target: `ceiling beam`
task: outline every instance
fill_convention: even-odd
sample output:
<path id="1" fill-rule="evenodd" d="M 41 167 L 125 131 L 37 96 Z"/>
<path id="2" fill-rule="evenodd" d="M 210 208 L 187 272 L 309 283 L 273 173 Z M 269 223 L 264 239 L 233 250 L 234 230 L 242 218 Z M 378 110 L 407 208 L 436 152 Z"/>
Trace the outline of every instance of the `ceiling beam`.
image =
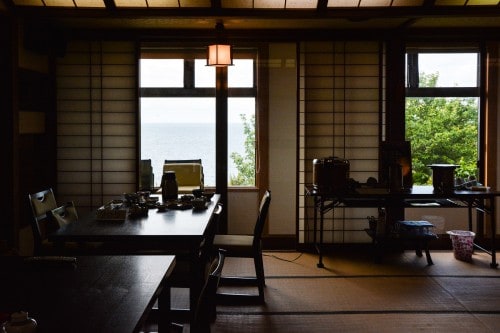
<path id="1" fill-rule="evenodd" d="M 442 29 L 409 29 L 405 30 L 399 29 L 362 29 L 346 30 L 339 34 L 338 30 L 328 29 L 295 29 L 271 30 L 267 29 L 249 30 L 244 29 L 240 30 L 226 31 L 226 36 L 233 44 L 238 46 L 253 45 L 257 42 L 289 42 L 335 40 L 378 40 L 391 39 L 396 36 L 403 37 L 408 40 L 421 40 L 430 41 L 444 38 L 448 41 L 465 41 L 478 42 L 478 37 L 485 40 L 497 38 L 500 32 L 500 28 L 492 28 L 488 29 L 480 28 L 475 29 L 467 28 L 460 29 L 454 28 L 446 28 Z M 97 36 L 105 40 L 127 40 L 134 39 L 153 42 L 180 42 L 186 44 L 208 43 L 215 38 L 213 31 L 205 29 L 177 29 L 115 29 L 111 30 L 91 29 L 75 30 L 70 32 L 72 37 L 79 39 L 92 39 Z"/>
<path id="2" fill-rule="evenodd" d="M 107 9 L 67 8 L 45 7 L 15 7 L 16 15 L 42 18 L 75 17 L 101 18 L 106 17 L 129 18 L 173 18 L 177 19 L 190 18 L 208 19 L 213 18 L 218 19 L 231 18 L 264 19 L 282 20 L 287 19 L 332 19 L 339 18 L 357 20 L 376 18 L 391 18 L 404 17 L 408 18 L 431 17 L 500 17 L 500 6 L 475 6 L 471 7 L 459 6 L 404 7 L 339 8 L 322 10 L 285 10 L 235 9 L 206 9 L 181 8 L 175 9 L 153 8 L 117 8 L 112 5 L 107 6 L 113 0 L 106 0 Z"/>

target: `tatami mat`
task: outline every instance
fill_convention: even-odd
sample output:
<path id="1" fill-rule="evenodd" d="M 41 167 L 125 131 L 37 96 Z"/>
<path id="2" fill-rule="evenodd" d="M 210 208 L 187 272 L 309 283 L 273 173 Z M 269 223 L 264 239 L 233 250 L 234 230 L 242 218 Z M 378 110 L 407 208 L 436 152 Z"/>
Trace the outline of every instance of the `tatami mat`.
<path id="1" fill-rule="evenodd" d="M 264 258 L 266 277 L 266 304 L 259 305 L 217 306 L 218 316 L 212 332 L 287 332 L 455 332 L 500 332 L 500 270 L 490 268 L 491 257 L 484 253 L 475 253 L 471 263 L 455 260 L 452 251 L 431 251 L 434 265 L 428 266 L 424 257 L 417 257 L 414 252 L 389 253 L 380 264 L 375 263 L 369 254 L 344 251 L 324 256 L 325 269 L 316 267 L 318 256 L 313 253 L 281 252 L 266 252 Z M 242 272 L 246 275 L 253 275 L 253 262 L 242 259 L 227 258 L 223 274 Z"/>

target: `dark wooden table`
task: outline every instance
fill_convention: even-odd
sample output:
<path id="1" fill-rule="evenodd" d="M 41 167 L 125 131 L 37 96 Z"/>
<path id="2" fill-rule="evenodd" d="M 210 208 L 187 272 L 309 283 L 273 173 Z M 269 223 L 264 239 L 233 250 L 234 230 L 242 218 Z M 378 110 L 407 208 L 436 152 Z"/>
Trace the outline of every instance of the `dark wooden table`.
<path id="1" fill-rule="evenodd" d="M 159 212 L 155 209 L 150 209 L 147 217 L 127 218 L 123 221 L 101 221 L 97 220 L 94 213 L 82 217 L 77 221 L 64 226 L 48 236 L 49 240 L 57 243 L 70 242 L 103 242 L 108 244 L 107 248 L 114 254 L 136 254 L 144 249 L 148 253 L 155 253 L 182 256 L 190 261 L 192 276 L 198 276 L 198 283 L 190 288 L 191 305 L 196 304 L 204 278 L 198 254 L 200 246 L 206 234 L 214 210 L 220 199 L 220 195 L 216 194 L 212 199 L 207 209 L 199 210 L 168 210 L 164 212 Z"/>
<path id="2" fill-rule="evenodd" d="M 88 242 L 116 242 L 118 246 L 120 242 L 141 243 L 145 244 L 150 243 L 161 244 L 166 251 L 172 251 L 174 255 L 180 251 L 195 251 L 203 239 L 213 212 L 221 196 L 216 194 L 212 199 L 207 209 L 199 210 L 168 210 L 164 212 L 159 212 L 155 209 L 149 209 L 148 216 L 142 217 L 127 218 L 123 221 L 98 221 L 94 212 L 80 218 L 75 223 L 71 223 L 62 227 L 54 233 L 48 235 L 49 240 L 55 242 L 75 241 Z"/>
<path id="3" fill-rule="evenodd" d="M 338 207 L 383 207 L 390 208 L 395 206 L 402 207 L 429 207 L 428 203 L 432 203 L 434 208 L 456 208 L 460 207 L 467 208 L 468 229 L 472 231 L 472 210 L 476 209 L 482 213 L 487 213 L 490 217 L 490 231 L 491 237 L 489 250 L 482 247 L 475 242 L 474 246 L 491 255 L 490 268 L 498 268 L 496 257 L 496 220 L 495 201 L 500 195 L 500 191 L 489 190 L 485 191 L 457 190 L 445 193 L 438 193 L 434 191 L 432 186 L 414 186 L 409 191 L 391 192 L 387 190 L 366 188 L 342 194 L 322 193 L 310 185 L 306 190 L 306 195 L 314 198 L 314 242 L 319 255 L 318 267 L 323 267 L 322 256 L 324 217 L 325 213 Z M 484 218 L 477 220 L 477 238 L 482 238 L 484 233 Z M 316 239 L 319 230 L 319 243 Z M 319 229 L 318 226 L 318 213 L 319 215 Z"/>
<path id="4" fill-rule="evenodd" d="M 4 315 L 19 311 L 27 311 L 30 317 L 34 318 L 38 324 L 37 333 L 71 332 L 75 333 L 102 332 L 111 333 L 138 332 L 157 299 L 161 305 L 159 309 L 168 319 L 170 297 L 167 279 L 175 265 L 175 256 L 83 256 L 76 258 L 76 264 L 46 263 L 28 263 L 24 257 L 0 257 L 2 272 L 0 276 L 0 313 Z"/>

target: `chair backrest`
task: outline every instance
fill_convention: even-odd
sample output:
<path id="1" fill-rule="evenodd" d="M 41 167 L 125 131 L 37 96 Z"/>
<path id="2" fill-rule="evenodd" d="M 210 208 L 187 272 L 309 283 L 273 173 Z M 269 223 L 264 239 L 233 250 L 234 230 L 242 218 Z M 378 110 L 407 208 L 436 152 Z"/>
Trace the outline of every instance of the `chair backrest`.
<path id="1" fill-rule="evenodd" d="M 195 316 L 193 326 L 190 328 L 190 332 L 199 333 L 206 333 L 210 332 L 210 323 L 214 321 L 216 316 L 216 294 L 224 265 L 225 255 L 225 250 L 219 248 L 217 255 L 210 265 L 210 272 L 201 291 L 195 311 Z"/>
<path id="2" fill-rule="evenodd" d="M 144 159 L 140 161 L 140 166 L 139 170 L 140 170 L 139 186 L 141 190 L 149 190 L 153 188 L 154 186 L 154 176 L 153 169 L 151 163 L 151 159 Z"/>
<path id="3" fill-rule="evenodd" d="M 53 191 L 50 187 L 49 189 L 44 190 L 33 194 L 29 194 L 30 204 L 32 208 L 34 216 L 38 216 L 46 214 L 46 212 L 53 209 L 57 207 L 57 205 Z"/>
<path id="4" fill-rule="evenodd" d="M 28 195 L 33 216 L 32 223 L 32 228 L 34 240 L 34 249 L 35 253 L 39 253 L 43 242 L 46 238 L 47 233 L 57 228 L 47 216 L 47 212 L 57 208 L 56 200 L 52 189 L 50 188 L 39 192 Z"/>
<path id="5" fill-rule="evenodd" d="M 175 160 L 171 160 L 165 159 L 165 164 L 183 163 L 195 163 L 202 164 L 202 160 L 200 159 L 193 159 Z"/>
<path id="6" fill-rule="evenodd" d="M 219 227 L 220 218 L 222 214 L 223 207 L 221 203 L 218 203 L 214 210 L 212 214 L 211 219 L 205 234 L 204 240 L 200 248 L 200 257 L 202 262 L 208 262 L 212 255 L 214 239 Z"/>
<path id="7" fill-rule="evenodd" d="M 188 160 L 165 160 L 165 163 L 163 167 L 163 173 L 170 171 L 174 171 L 176 174 L 176 178 L 180 192 L 182 187 L 188 187 L 192 189 L 204 189 L 204 177 L 203 166 L 200 159 L 190 159 Z"/>
<path id="8" fill-rule="evenodd" d="M 268 212 L 271 200 L 271 191 L 267 189 L 261 200 L 259 208 L 259 212 L 256 223 L 254 229 L 254 233 L 253 246 L 260 246 L 260 243 L 266 219 L 267 219 Z"/>
<path id="9" fill-rule="evenodd" d="M 74 202 L 70 201 L 72 202 L 68 202 L 61 206 L 51 210 L 47 212 L 47 216 L 55 223 L 60 227 L 64 225 L 68 224 L 74 221 L 78 220 L 78 216 Z"/>

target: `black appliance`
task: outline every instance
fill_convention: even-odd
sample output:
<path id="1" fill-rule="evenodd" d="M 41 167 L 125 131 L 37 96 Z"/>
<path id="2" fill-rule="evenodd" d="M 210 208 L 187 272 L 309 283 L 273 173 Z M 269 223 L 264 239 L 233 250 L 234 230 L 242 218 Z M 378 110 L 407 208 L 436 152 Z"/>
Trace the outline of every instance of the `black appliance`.
<path id="1" fill-rule="evenodd" d="M 313 159 L 313 187 L 318 190 L 324 193 L 346 193 L 349 188 L 349 172 L 350 164 L 348 160 L 336 157 L 326 157 L 326 158 Z"/>

